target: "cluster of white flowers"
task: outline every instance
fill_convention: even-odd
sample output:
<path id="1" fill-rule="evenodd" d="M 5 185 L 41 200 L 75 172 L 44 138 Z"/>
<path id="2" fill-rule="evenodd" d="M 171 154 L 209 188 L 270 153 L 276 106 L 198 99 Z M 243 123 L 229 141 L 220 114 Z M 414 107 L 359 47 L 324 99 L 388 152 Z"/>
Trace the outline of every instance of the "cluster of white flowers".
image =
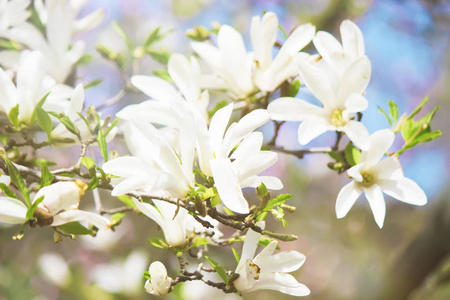
<path id="1" fill-rule="evenodd" d="M 278 17 L 272 11 L 252 18 L 250 30 L 252 52 L 247 51 L 241 34 L 228 25 L 222 25 L 217 33 L 217 47 L 210 41 L 192 41 L 191 46 L 196 55 L 189 57 L 174 53 L 168 60 L 167 71 L 173 83 L 156 76 L 135 75 L 130 78 L 131 84 L 151 98 L 141 103 L 127 106 L 116 114 L 121 118 L 118 130 L 98 119 L 94 125 L 82 115 L 85 98 L 83 84 L 76 84 L 72 76 L 85 48 L 84 41 L 72 42 L 73 35 L 94 28 L 102 19 L 104 11 L 98 10 L 80 19 L 76 18 L 86 0 L 60 0 L 34 1 L 33 6 L 46 35 L 28 21 L 30 0 L 5 0 L 0 2 L 0 36 L 21 43 L 19 49 L 0 52 L 0 109 L 17 129 L 30 128 L 38 124 L 47 133 L 50 145 L 60 146 L 58 141 L 77 138 L 84 150 L 76 167 L 68 170 L 83 179 L 90 178 L 89 188 L 94 188 L 102 184 L 111 190 L 111 196 L 134 195 L 130 205 L 161 226 L 167 248 L 179 252 L 188 251 L 195 236 L 208 237 L 208 244 L 219 245 L 223 235 L 217 228 L 219 223 L 212 212 L 241 231 L 247 229 L 241 257 L 234 273 L 239 275 L 223 289 L 243 293 L 261 289 L 270 289 L 296 296 L 309 295 L 309 289 L 287 273 L 300 269 L 306 257 L 297 251 L 274 253 L 279 242 L 272 239 L 258 255 L 254 256 L 265 226 L 257 219 L 272 208 L 264 210 L 270 198 L 267 190 L 281 190 L 284 186 L 279 178 L 261 174 L 277 162 L 278 154 L 264 147 L 264 136 L 257 129 L 270 121 L 301 121 L 298 131 L 298 143 L 305 145 L 326 131 L 338 132 L 340 137 L 345 134 L 361 156 L 361 160 L 346 169 L 353 181 L 343 187 L 337 197 L 336 212 L 338 218 L 345 217 L 361 193 L 365 193 L 379 228 L 383 226 L 386 208 L 382 192 L 408 204 L 425 205 L 427 197 L 417 184 L 404 176 L 398 157 L 392 154 L 381 160 L 394 141 L 394 131 L 387 129 L 370 134 L 357 116 L 368 107 L 365 91 L 371 76 L 371 63 L 365 54 L 363 36 L 357 25 L 347 19 L 340 26 L 342 44 L 330 34 L 316 29 L 312 24 L 304 24 L 292 31 L 283 43 L 276 42 L 279 29 Z M 89 181 L 63 181 L 58 182 L 40 188 L 28 206 L 15 197 L 0 197 L 0 222 L 16 224 L 35 222 L 40 225 L 56 227 L 73 222 L 85 222 L 105 231 L 113 226 L 107 217 L 77 209 Z M 149 267 L 150 278 L 145 284 L 146 291 L 154 295 L 166 295 L 177 281 L 169 277 L 163 263 L 155 261 Z M 277 99 L 273 99 L 282 85 L 291 85 L 296 79 L 300 80 L 321 103 L 321 107 L 300 99 L 281 94 Z M 124 137 L 130 154 L 109 160 L 106 145 L 118 131 Z M 100 167 L 85 160 L 86 148 L 97 142 L 106 162 Z M 225 89 L 232 101 L 210 111 L 210 92 Z M 262 203 L 248 203 L 243 188 L 265 189 L 266 195 L 258 195 Z M 319 54 L 312 55 L 301 51 L 312 41 Z M 11 182 L 8 176 L 1 175 L 2 191 L 8 191 Z M 15 170 L 14 164 L 4 155 L 9 176 Z M 89 173 L 80 174 L 81 164 L 89 168 Z M 19 190 L 24 183 L 15 177 L 15 185 Z M 201 67 L 207 65 L 211 70 L 204 72 Z M 44 110 L 44 116 L 37 116 L 40 110 Z M 58 115 L 60 123 L 53 127 Z M 106 132 L 106 140 L 98 139 Z M 211 230 L 201 224 L 210 224 Z"/>

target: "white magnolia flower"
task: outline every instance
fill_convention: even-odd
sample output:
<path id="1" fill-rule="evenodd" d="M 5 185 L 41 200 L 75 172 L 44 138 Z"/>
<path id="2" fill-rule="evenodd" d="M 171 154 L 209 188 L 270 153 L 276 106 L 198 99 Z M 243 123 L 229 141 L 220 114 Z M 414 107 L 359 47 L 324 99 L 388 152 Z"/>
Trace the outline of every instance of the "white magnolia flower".
<path id="1" fill-rule="evenodd" d="M 310 294 L 310 290 L 304 285 L 300 283 L 291 275 L 287 274 L 300 268 L 303 264 L 305 260 L 305 256 L 297 251 L 291 251 L 283 252 L 273 255 L 278 243 L 277 241 L 270 242 L 259 254 L 254 257 L 261 234 L 255 232 L 249 229 L 244 242 L 241 258 L 235 272 L 241 275 L 234 281 L 234 285 L 238 291 L 245 293 L 257 290 L 275 290 L 287 294 L 295 296 L 305 296 Z"/>
<path id="2" fill-rule="evenodd" d="M 313 38 L 315 33 L 315 26 L 308 23 L 300 26 L 292 32 L 278 52 L 274 60 L 272 57 L 272 53 L 279 28 L 277 16 L 273 12 L 269 12 L 263 15 L 262 21 L 259 16 L 254 16 L 251 23 L 251 39 L 254 51 L 254 59 L 256 63 L 254 74 L 254 81 L 260 90 L 272 92 L 278 88 L 281 83 L 298 73 L 297 67 L 299 62 L 309 59 L 309 54 L 299 51 L 309 44 Z"/>
<path id="3" fill-rule="evenodd" d="M 164 265 L 160 261 L 155 261 L 149 266 L 150 280 L 147 280 L 145 284 L 145 290 L 149 293 L 153 295 L 160 296 L 166 295 L 171 289 L 172 278 L 167 276 L 167 271 Z"/>
<path id="4" fill-rule="evenodd" d="M 83 195 L 86 187 L 86 183 L 79 181 L 73 182 L 59 182 L 43 188 L 38 191 L 35 196 L 33 202 L 44 195 L 44 200 L 38 206 L 35 213 L 38 220 L 38 224 L 44 226 L 59 226 L 70 222 L 85 221 L 103 230 L 109 229 L 110 221 L 104 217 L 96 214 L 78 209 L 81 196 Z M 16 199 L 8 197 L 0 197 L 0 204 L 1 209 L 0 214 L 0 221 L 12 224 L 24 224 L 27 220 L 26 218 L 27 208 L 24 203 Z"/>
<path id="5" fill-rule="evenodd" d="M 153 200 L 155 207 L 147 203 L 142 203 L 135 199 L 133 199 L 136 206 L 141 212 L 154 221 L 160 226 L 164 234 L 167 243 L 172 246 L 180 246 L 185 245 L 189 236 L 194 230 L 196 221 L 185 209 L 180 207 L 176 217 L 175 214 L 177 206 L 167 202 L 159 200 Z"/>
<path id="6" fill-rule="evenodd" d="M 371 208 L 376 222 L 380 228 L 383 226 L 386 212 L 386 206 L 383 193 L 403 202 L 415 205 L 424 205 L 427 201 L 427 197 L 421 188 L 412 180 L 404 177 L 401 165 L 397 157 L 391 156 L 381 160 L 381 159 L 393 143 L 395 135 L 391 130 L 385 129 L 373 133 L 370 137 L 370 146 L 368 150 L 361 152 L 361 160 L 359 164 L 354 166 L 347 171 L 348 176 L 354 179 L 353 181 L 343 187 L 337 197 L 336 208 L 337 217 L 341 218 L 345 217 L 360 195 L 364 192 Z"/>
<path id="7" fill-rule="evenodd" d="M 78 21 L 76 17 L 84 1 L 49 0 L 43 5 L 42 1 L 34 1 L 38 13 L 41 20 L 46 26 L 45 36 L 33 25 L 26 23 L 21 26 L 14 28 L 8 31 L 8 37 L 26 45 L 31 49 L 40 51 L 43 55 L 48 74 L 58 83 L 64 83 L 72 71 L 75 63 L 80 59 L 84 52 L 85 48 L 85 43 L 80 40 L 71 45 L 72 34 L 89 29 L 97 25 L 103 19 L 103 11 L 99 10 Z"/>
<path id="8" fill-rule="evenodd" d="M 40 269 L 47 280 L 57 286 L 61 288 L 67 287 L 71 279 L 71 275 L 68 263 L 66 261 L 60 254 L 52 252 L 48 252 L 41 255 L 38 260 Z"/>
<path id="9" fill-rule="evenodd" d="M 208 129 L 202 127 L 198 129 L 198 147 L 200 168 L 205 175 L 213 177 L 218 192 L 223 204 L 233 211 L 239 213 L 249 213 L 249 206 L 241 191 L 243 187 L 257 187 L 263 182 L 270 189 L 280 189 L 284 186 L 277 177 L 256 175 L 267 169 L 277 161 L 277 154 L 270 151 L 261 151 L 263 137 L 261 133 L 253 131 L 264 124 L 270 119 L 267 111 L 260 109 L 252 111 L 237 122 L 232 124 L 227 128 L 233 109 L 233 103 L 217 111 L 212 118 Z"/>
<path id="10" fill-rule="evenodd" d="M 234 98 L 245 98 L 256 90 L 252 79 L 253 57 L 253 53 L 247 53 L 242 35 L 233 28 L 227 25 L 222 25 L 219 30 L 217 38 L 218 48 L 208 43 L 200 42 L 192 42 L 191 45 L 193 49 L 209 66 L 220 79 L 224 81 L 222 86 L 213 83 L 216 87 L 227 88 Z"/>
<path id="11" fill-rule="evenodd" d="M 295 98 L 285 97 L 277 99 L 270 103 L 268 107 L 272 119 L 276 120 L 295 121 L 302 121 L 298 130 L 298 140 L 300 144 L 304 145 L 321 134 L 327 131 L 337 131 L 344 132 L 355 145 L 361 149 L 367 149 L 369 133 L 363 124 L 353 119 L 353 114 L 365 110 L 368 105 L 366 98 L 362 95 L 366 88 L 370 78 L 371 70 L 371 65 L 367 57 L 361 57 L 353 62 L 347 69 L 340 82 L 332 82 L 324 71 L 316 67 L 303 62 L 300 67 L 300 72 L 304 80 L 306 85 L 311 91 L 322 103 L 324 107 L 319 107 L 302 100 Z"/>
<path id="12" fill-rule="evenodd" d="M 358 59 L 365 56 L 364 42 L 362 33 L 356 24 L 349 20 L 344 20 L 341 24 L 340 29 L 342 40 L 342 44 L 333 36 L 329 32 L 319 31 L 313 40 L 315 46 L 319 53 L 334 72 L 338 78 L 342 78 L 344 75 L 348 66 Z"/>
<path id="13" fill-rule="evenodd" d="M 30 16 L 30 12 L 26 10 L 30 4 L 30 0 L 0 0 L 0 36 L 4 36 L 7 30 L 13 27 L 19 26 L 25 22 L 28 18 Z"/>
<path id="14" fill-rule="evenodd" d="M 34 108 L 47 92 L 52 91 L 43 105 L 43 110 L 54 111 L 61 111 L 65 110 L 69 103 L 66 99 L 64 99 L 66 92 L 59 92 L 64 88 L 59 85 L 47 85 L 45 82 L 45 65 L 41 54 L 37 51 L 24 51 L 21 56 L 16 77 L 16 85 L 10 78 L 4 70 L 0 67 L 0 95 L 2 99 L 0 102 L 0 109 L 7 114 L 17 105 L 19 105 L 19 110 L 18 121 L 30 126 Z"/>
<path id="15" fill-rule="evenodd" d="M 135 75 L 131 79 L 132 84 L 152 99 L 136 105 L 129 105 L 120 111 L 117 116 L 124 120 L 128 120 L 144 119 L 150 122 L 172 127 L 178 128 L 177 116 L 173 112 L 172 105 L 181 106 L 186 109 L 192 109 L 193 113 L 200 114 L 204 120 L 208 120 L 208 114 L 209 94 L 207 90 L 201 92 L 201 88 L 200 84 L 201 80 L 200 68 L 197 61 L 193 56 L 189 60 L 181 54 L 172 54 L 168 63 L 168 71 L 175 84 L 179 91 L 170 83 L 156 76 Z M 187 103 L 191 105 L 183 105 Z"/>
<path id="16" fill-rule="evenodd" d="M 192 117 L 188 113 L 177 120 L 187 125 L 180 127 L 179 141 L 180 153 L 176 153 L 159 130 L 146 121 L 140 120 L 130 123 L 130 141 L 131 147 L 134 151 L 133 156 L 121 157 L 109 161 L 102 166 L 104 171 L 120 177 L 113 179 L 114 188 L 111 195 L 120 195 L 132 191 L 141 191 L 157 195 L 169 195 L 176 198 L 184 198 L 188 194 L 190 185 L 193 185 L 194 179 L 193 170 L 195 139 L 195 128 L 187 124 L 193 124 Z"/>

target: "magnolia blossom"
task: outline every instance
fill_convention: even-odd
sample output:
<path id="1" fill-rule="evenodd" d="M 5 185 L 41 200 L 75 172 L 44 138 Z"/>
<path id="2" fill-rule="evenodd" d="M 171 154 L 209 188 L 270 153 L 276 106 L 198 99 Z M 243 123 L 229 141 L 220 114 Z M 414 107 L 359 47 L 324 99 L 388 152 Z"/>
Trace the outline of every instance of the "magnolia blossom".
<path id="1" fill-rule="evenodd" d="M 172 105 L 181 106 L 186 109 L 192 109 L 193 112 L 200 115 L 204 120 L 208 119 L 207 109 L 209 102 L 209 94 L 207 90 L 201 92 L 201 77 L 199 64 L 194 57 L 190 57 L 190 61 L 181 54 L 172 54 L 168 63 L 168 71 L 175 84 L 179 91 L 170 83 L 156 76 L 135 75 L 131 79 L 132 84 L 139 89 L 153 100 L 145 101 L 136 105 L 129 105 L 116 114 L 117 116 L 124 120 L 144 119 L 154 123 L 177 128 L 179 124 L 176 120 L 177 116 L 173 112 Z M 187 103 L 192 105 L 183 105 Z"/>
<path id="2" fill-rule="evenodd" d="M 427 197 L 421 188 L 412 180 L 404 177 L 401 165 L 397 157 L 391 156 L 381 159 L 393 143 L 395 135 L 391 130 L 385 129 L 373 133 L 370 137 L 370 147 L 365 151 L 361 151 L 361 159 L 360 163 L 354 166 L 347 171 L 348 176 L 354 179 L 353 181 L 343 187 L 337 197 L 336 208 L 337 217 L 341 218 L 345 217 L 360 195 L 364 192 L 371 208 L 376 222 L 381 229 L 384 222 L 386 211 L 386 205 L 382 192 L 403 202 L 415 205 L 424 205 L 427 201 Z"/>
<path id="3" fill-rule="evenodd" d="M 30 16 L 30 12 L 26 10 L 30 4 L 30 0 L 0 0 L 0 36 L 4 36 L 7 30 L 13 27 L 19 26 L 25 22 L 28 18 Z"/>
<path id="4" fill-rule="evenodd" d="M 367 149 L 369 133 L 363 124 L 353 119 L 353 114 L 365 110 L 368 105 L 366 98 L 362 95 L 368 84 L 371 72 L 371 65 L 367 57 L 361 57 L 348 66 L 340 82 L 333 82 L 324 71 L 314 66 L 304 63 L 300 64 L 300 72 L 304 79 L 305 84 L 311 91 L 322 103 L 323 107 L 317 106 L 296 98 L 285 97 L 277 99 L 269 104 L 268 110 L 271 114 L 271 118 L 275 120 L 298 121 L 302 121 L 298 130 L 298 142 L 303 145 L 327 131 L 337 131 L 344 132 L 355 145 L 361 149 Z"/>
<path id="5" fill-rule="evenodd" d="M 278 243 L 277 241 L 270 242 L 258 255 L 254 256 L 261 234 L 255 232 L 249 229 L 244 242 L 241 258 L 235 272 L 240 275 L 233 283 L 237 290 L 244 293 L 266 289 L 279 291 L 283 293 L 295 296 L 305 296 L 310 294 L 310 290 L 304 285 L 300 283 L 291 275 L 287 274 L 300 268 L 303 264 L 305 260 L 305 256 L 297 251 L 291 251 L 283 252 L 273 255 Z"/>
<path id="6" fill-rule="evenodd" d="M 324 60 L 331 68 L 338 78 L 342 78 L 344 75 L 348 66 L 356 60 L 364 56 L 364 42 L 362 33 L 356 24 L 349 20 L 344 20 L 341 24 L 340 29 L 342 40 L 342 44 L 333 36 L 329 32 L 319 31 L 313 40 L 314 45 Z"/>
<path id="7" fill-rule="evenodd" d="M 60 254 L 53 252 L 47 252 L 40 256 L 38 261 L 40 269 L 44 276 L 48 281 L 61 288 L 66 288 L 71 280 L 71 275 L 68 263 L 66 261 Z"/>
<path id="8" fill-rule="evenodd" d="M 223 81 L 222 85 L 216 83 L 212 84 L 216 87 L 227 88 L 230 92 L 234 98 L 245 98 L 256 90 L 252 79 L 253 57 L 253 53 L 247 53 L 242 35 L 233 28 L 227 25 L 222 25 L 217 36 L 217 40 L 218 48 L 210 44 L 201 42 L 192 42 L 191 45 L 193 49 L 211 68 L 218 77 Z"/>
<path id="9" fill-rule="evenodd" d="M 83 182 L 79 181 L 73 182 L 59 182 L 43 188 L 38 191 L 34 198 L 33 203 L 44 195 L 43 201 L 38 204 L 35 214 L 39 225 L 44 226 L 59 226 L 70 222 L 85 221 L 92 224 L 100 229 L 105 230 L 109 229 L 110 221 L 104 217 L 96 214 L 78 209 L 80 199 L 84 192 L 87 185 Z M 28 210 L 24 203 L 14 198 L 6 197 L 0 197 L 0 207 L 2 207 L 0 214 L 0 221 L 13 224 L 22 224 L 27 221 L 26 214 Z"/>
<path id="10" fill-rule="evenodd" d="M 227 128 L 233 109 L 233 103 L 217 111 L 212 118 L 208 130 L 204 127 L 198 129 L 198 147 L 200 168 L 205 175 L 212 176 L 223 204 L 233 211 L 239 213 L 249 213 L 249 206 L 241 191 L 243 187 L 256 187 L 263 182 L 270 189 L 280 189 L 284 186 L 278 178 L 270 176 L 256 176 L 261 172 L 267 169 L 277 161 L 277 154 L 270 151 L 261 151 L 263 137 L 261 133 L 252 131 L 269 121 L 269 113 L 265 110 L 255 110 L 245 116 L 237 122 L 232 124 Z"/>
<path id="11" fill-rule="evenodd" d="M 165 295 L 170 292 L 171 288 L 172 278 L 167 276 L 167 271 L 164 265 L 158 261 L 154 261 L 149 267 L 149 273 L 151 278 L 145 282 L 145 290 L 152 295 L 161 296 Z"/>
<path id="12" fill-rule="evenodd" d="M 147 203 L 142 203 L 135 199 L 133 199 L 136 206 L 141 212 L 154 221 L 160 226 L 164 234 L 167 243 L 172 246 L 181 246 L 186 244 L 188 235 L 194 231 L 195 223 L 195 219 L 183 208 L 180 207 L 175 217 L 177 206 L 160 200 L 153 200 L 155 207 Z"/>
<path id="13" fill-rule="evenodd" d="M 279 28 L 277 16 L 271 12 L 265 13 L 262 19 L 258 16 L 254 16 L 251 23 L 251 28 L 250 32 L 252 44 L 254 49 L 254 58 L 255 62 L 254 79 L 255 83 L 260 90 L 272 92 L 278 88 L 281 83 L 298 73 L 297 67 L 299 62 L 307 60 L 310 55 L 299 51 L 305 47 L 313 39 L 315 32 L 315 26 L 308 23 L 300 26 L 292 32 L 282 46 L 274 59 L 272 59 L 272 52 L 276 39 Z"/>
<path id="14" fill-rule="evenodd" d="M 60 111 L 65 110 L 69 103 L 65 98 L 67 93 L 67 89 L 60 85 L 47 84 L 45 80 L 45 65 L 41 54 L 36 51 L 24 51 L 21 56 L 16 77 L 16 84 L 12 81 L 4 70 L 0 67 L 0 95 L 2 99 L 0 103 L 0 109 L 7 114 L 18 104 L 19 108 L 18 121 L 30 125 L 35 107 L 42 98 L 47 92 L 52 91 L 44 103 L 43 108 L 50 111 Z"/>
<path id="15" fill-rule="evenodd" d="M 103 10 L 96 11 L 80 20 L 75 19 L 78 13 L 85 1 L 47 0 L 44 5 L 42 1 L 34 1 L 35 7 L 42 22 L 45 26 L 45 36 L 35 27 L 29 23 L 25 23 L 21 26 L 12 29 L 8 31 L 8 37 L 26 45 L 31 49 L 40 51 L 43 55 L 48 74 L 58 83 L 64 83 L 72 72 L 74 64 L 82 57 L 85 49 L 85 43 L 82 41 L 77 41 L 71 45 L 71 39 L 74 33 L 85 31 L 96 26 L 103 18 Z M 2 59 L 2 63 L 8 63 L 8 59 Z M 11 55 L 7 55 L 6 58 L 11 58 Z"/>

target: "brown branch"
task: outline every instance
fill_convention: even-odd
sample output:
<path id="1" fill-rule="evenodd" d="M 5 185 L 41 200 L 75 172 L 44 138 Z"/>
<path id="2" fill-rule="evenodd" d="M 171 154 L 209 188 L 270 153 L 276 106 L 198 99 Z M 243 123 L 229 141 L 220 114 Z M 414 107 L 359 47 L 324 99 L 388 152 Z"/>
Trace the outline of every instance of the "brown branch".
<path id="1" fill-rule="evenodd" d="M 316 154 L 320 153 L 324 154 L 333 151 L 333 148 L 329 147 L 320 147 L 301 150 L 290 150 L 286 149 L 283 147 L 275 146 L 268 144 L 264 145 L 263 148 L 265 148 L 283 153 L 293 155 L 297 157 L 298 159 L 302 159 L 306 154 Z"/>

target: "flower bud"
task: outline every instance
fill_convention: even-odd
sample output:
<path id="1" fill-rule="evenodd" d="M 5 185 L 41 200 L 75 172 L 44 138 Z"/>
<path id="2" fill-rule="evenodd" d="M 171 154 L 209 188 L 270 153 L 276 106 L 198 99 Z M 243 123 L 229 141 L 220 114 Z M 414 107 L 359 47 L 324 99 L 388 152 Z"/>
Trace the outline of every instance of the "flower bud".
<path id="1" fill-rule="evenodd" d="M 165 295 L 171 291 L 172 278 L 167 276 L 167 271 L 164 265 L 160 261 L 155 261 L 149 266 L 150 279 L 146 281 L 145 286 L 145 290 L 149 293 L 153 295 L 161 296 Z"/>

